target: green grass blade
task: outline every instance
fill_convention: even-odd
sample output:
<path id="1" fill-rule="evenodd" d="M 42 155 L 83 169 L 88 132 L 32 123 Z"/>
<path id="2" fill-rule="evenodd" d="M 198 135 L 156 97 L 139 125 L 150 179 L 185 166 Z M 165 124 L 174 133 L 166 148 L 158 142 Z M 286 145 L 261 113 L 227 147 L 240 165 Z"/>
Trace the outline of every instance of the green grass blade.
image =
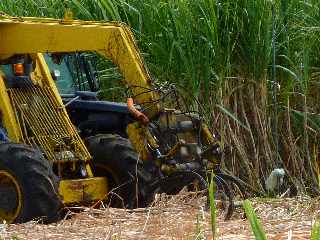
<path id="1" fill-rule="evenodd" d="M 218 108 L 232 119 L 241 126 L 248 131 L 250 131 L 248 127 L 243 124 L 236 116 L 227 109 L 224 107 L 220 105 L 217 105 Z"/>
<path id="2" fill-rule="evenodd" d="M 245 200 L 243 204 L 244 209 L 247 217 L 249 221 L 256 240 L 267 240 L 266 235 L 262 226 L 254 210 L 250 201 L 249 200 Z"/>
<path id="3" fill-rule="evenodd" d="M 320 238 L 320 222 L 318 220 L 313 224 L 311 234 L 311 240 L 319 240 Z"/>
<path id="4" fill-rule="evenodd" d="M 209 186 L 209 199 L 210 205 L 211 223 L 211 227 L 212 235 L 213 239 L 215 239 L 216 231 L 216 213 L 215 196 L 216 188 L 215 183 L 213 178 L 214 176 L 213 172 L 211 175 L 211 180 Z"/>

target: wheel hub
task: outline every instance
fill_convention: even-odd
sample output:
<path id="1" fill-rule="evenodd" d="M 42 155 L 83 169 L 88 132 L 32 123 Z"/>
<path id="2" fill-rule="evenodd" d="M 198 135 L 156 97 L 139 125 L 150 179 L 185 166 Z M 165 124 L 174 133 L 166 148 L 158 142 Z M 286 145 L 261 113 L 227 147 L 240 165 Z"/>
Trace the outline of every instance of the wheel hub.
<path id="1" fill-rule="evenodd" d="M 17 181 L 13 175 L 6 171 L 0 171 L 0 220 L 6 220 L 7 222 L 11 222 L 15 220 L 19 214 L 22 206 L 22 197 L 21 190 Z"/>

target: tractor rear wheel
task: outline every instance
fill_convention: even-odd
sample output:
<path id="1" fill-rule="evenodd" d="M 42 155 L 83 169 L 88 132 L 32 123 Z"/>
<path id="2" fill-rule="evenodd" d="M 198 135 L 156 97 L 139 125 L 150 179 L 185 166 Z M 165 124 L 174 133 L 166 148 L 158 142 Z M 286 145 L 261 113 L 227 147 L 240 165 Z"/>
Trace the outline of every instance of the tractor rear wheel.
<path id="1" fill-rule="evenodd" d="M 27 145 L 12 143 L 0 143 L 0 220 L 5 220 L 8 222 L 20 223 L 35 219 L 40 219 L 45 222 L 51 222 L 58 219 L 58 213 L 62 205 L 61 201 L 58 194 L 58 182 L 48 161 L 44 158 L 40 152 Z"/>
<path id="2" fill-rule="evenodd" d="M 100 176 L 107 177 L 108 181 L 109 193 L 108 197 L 109 203 L 112 207 L 123 207 L 130 208 L 141 207 L 145 204 L 143 200 L 141 188 L 143 187 L 138 177 L 137 169 L 138 161 L 138 157 L 129 140 L 118 135 L 110 134 L 100 134 L 93 136 L 86 139 L 86 145 L 93 158 L 92 163 L 95 176 Z"/>

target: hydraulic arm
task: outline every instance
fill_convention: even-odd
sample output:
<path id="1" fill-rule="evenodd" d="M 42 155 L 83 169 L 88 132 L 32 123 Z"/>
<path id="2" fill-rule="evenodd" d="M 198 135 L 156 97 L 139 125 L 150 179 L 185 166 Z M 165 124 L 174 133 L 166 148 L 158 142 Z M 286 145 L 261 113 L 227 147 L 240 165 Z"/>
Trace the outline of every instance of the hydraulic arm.
<path id="1" fill-rule="evenodd" d="M 94 51 L 111 60 L 119 69 L 123 76 L 124 82 L 130 87 L 132 92 L 135 97 L 134 101 L 137 103 L 145 103 L 145 113 L 147 117 L 151 119 L 157 115 L 159 111 L 159 104 L 153 104 L 157 101 L 158 97 L 154 91 L 147 91 L 152 89 L 151 82 L 151 78 L 139 53 L 131 31 L 127 26 L 121 23 L 114 22 L 110 23 L 93 22 L 74 20 L 62 20 L 31 18 L 2 17 L 0 20 L 0 61 L 9 58 L 14 55 L 32 54 L 49 52 L 54 53 L 77 52 L 86 51 Z"/>

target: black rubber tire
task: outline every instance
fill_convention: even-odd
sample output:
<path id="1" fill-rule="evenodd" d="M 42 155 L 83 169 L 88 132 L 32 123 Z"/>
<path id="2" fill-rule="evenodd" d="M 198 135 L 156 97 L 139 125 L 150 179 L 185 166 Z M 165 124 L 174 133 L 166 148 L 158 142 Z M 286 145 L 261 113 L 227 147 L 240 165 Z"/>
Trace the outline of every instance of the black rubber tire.
<path id="1" fill-rule="evenodd" d="M 58 193 L 58 178 L 55 176 L 49 163 L 43 156 L 41 152 L 27 145 L 12 143 L 0 143 L 0 170 L 7 171 L 15 178 L 19 185 L 22 193 L 22 207 L 18 216 L 14 221 L 16 223 L 21 223 L 36 219 L 37 220 L 41 220 L 45 223 L 53 222 L 59 219 L 59 212 L 62 207 L 62 203 Z"/>
<path id="2" fill-rule="evenodd" d="M 179 193 L 184 187 L 188 187 L 188 190 L 193 191 L 193 190 L 189 188 L 193 188 L 192 184 L 196 179 L 199 183 L 199 189 L 200 191 L 208 189 L 208 187 L 207 183 L 201 175 L 195 172 L 189 171 L 180 171 L 158 180 L 154 182 L 151 186 L 154 190 L 158 189 L 156 193 L 165 193 L 169 195 L 175 195 Z"/>
<path id="3" fill-rule="evenodd" d="M 141 189 L 142 187 L 142 180 L 138 180 L 139 178 L 137 172 L 138 157 L 129 140 L 118 135 L 112 134 L 97 134 L 99 135 L 92 136 L 86 139 L 86 144 L 89 151 L 93 158 L 92 163 L 95 176 L 103 176 L 108 178 L 109 191 L 116 194 L 109 194 L 110 206 L 115 207 L 135 208 L 145 206 L 144 199 Z M 110 200 L 111 197 L 114 200 Z"/>

